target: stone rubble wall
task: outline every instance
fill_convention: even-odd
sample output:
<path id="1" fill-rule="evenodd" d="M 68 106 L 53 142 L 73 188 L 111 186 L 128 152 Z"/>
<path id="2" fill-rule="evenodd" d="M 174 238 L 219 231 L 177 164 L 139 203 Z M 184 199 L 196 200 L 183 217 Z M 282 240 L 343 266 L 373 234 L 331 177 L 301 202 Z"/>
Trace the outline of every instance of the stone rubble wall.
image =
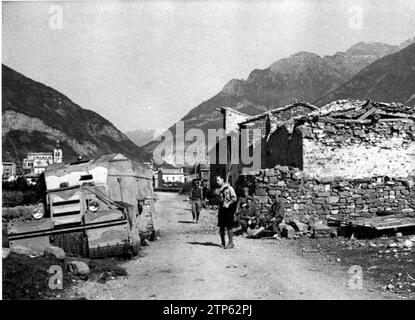
<path id="1" fill-rule="evenodd" d="M 334 123 L 318 121 L 314 123 L 309 121 L 296 129 L 301 130 L 303 138 L 303 170 L 313 177 L 330 177 L 339 176 L 350 179 L 359 178 L 369 178 L 375 176 L 405 177 L 415 174 L 415 124 L 411 122 L 383 122 L 362 124 L 354 123 Z"/>
<path id="2" fill-rule="evenodd" d="M 379 211 L 391 211 L 413 215 L 415 208 L 415 175 L 403 179 L 383 177 L 374 177 L 362 179 L 346 179 L 341 177 L 329 178 L 325 177 L 318 179 L 311 177 L 299 169 L 285 166 L 276 166 L 276 168 L 260 170 L 254 174 L 245 178 L 244 183 L 248 185 L 254 196 L 254 200 L 263 212 L 267 212 L 271 206 L 269 195 L 276 195 L 282 199 L 286 206 L 286 213 L 288 218 L 296 218 L 306 221 L 310 219 L 325 220 L 329 215 L 341 219 L 353 217 L 372 217 Z"/>

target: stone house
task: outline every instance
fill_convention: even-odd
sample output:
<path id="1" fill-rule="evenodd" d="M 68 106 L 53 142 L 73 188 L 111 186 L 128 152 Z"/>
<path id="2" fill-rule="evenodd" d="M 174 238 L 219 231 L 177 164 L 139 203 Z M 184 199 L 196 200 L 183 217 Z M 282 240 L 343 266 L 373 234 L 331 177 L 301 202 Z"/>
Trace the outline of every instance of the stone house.
<path id="1" fill-rule="evenodd" d="M 272 143 L 267 146 L 275 153 L 276 165 L 256 172 L 252 171 L 247 180 L 255 200 L 264 211 L 269 210 L 269 195 L 276 195 L 282 198 L 287 206 L 287 214 L 307 219 L 311 216 L 320 220 L 330 216 L 345 218 L 354 217 L 369 217 L 384 211 L 414 215 L 415 204 L 415 108 L 395 103 L 384 103 L 369 101 L 342 100 L 333 102 L 317 110 L 306 115 L 292 118 L 280 124 L 271 136 Z"/>
<path id="2" fill-rule="evenodd" d="M 273 139 L 276 138 L 273 134 L 279 127 L 283 123 L 293 118 L 301 116 L 317 110 L 318 108 L 310 104 L 303 102 L 296 102 L 291 104 L 271 110 L 255 116 L 250 116 L 228 107 L 224 107 L 218 110 L 223 114 L 223 127 L 226 137 L 226 141 L 222 141 L 226 146 L 226 160 L 219 158 L 220 141 L 216 145 L 216 151 L 213 158 L 210 158 L 211 168 L 211 176 L 220 175 L 227 178 L 230 184 L 234 185 L 241 174 L 245 174 L 251 170 L 250 165 L 241 164 L 241 150 L 245 151 L 252 155 L 253 151 L 253 147 L 260 147 L 261 168 L 266 168 L 276 166 L 278 158 L 272 148 L 268 147 L 274 145 Z M 243 146 L 241 142 L 241 133 L 243 129 L 260 129 L 260 136 L 256 137 L 251 134 L 248 139 L 248 145 Z M 238 160 L 235 164 L 231 162 L 233 152 L 238 152 Z"/>
<path id="3" fill-rule="evenodd" d="M 297 167 L 312 177 L 320 177 L 367 178 L 376 176 L 405 177 L 415 174 L 415 108 L 393 103 L 389 104 L 369 101 L 340 100 L 329 104 L 318 110 L 303 116 L 292 118 L 280 124 L 270 137 L 266 152 L 272 160 L 267 162 L 269 168 L 279 165 Z"/>

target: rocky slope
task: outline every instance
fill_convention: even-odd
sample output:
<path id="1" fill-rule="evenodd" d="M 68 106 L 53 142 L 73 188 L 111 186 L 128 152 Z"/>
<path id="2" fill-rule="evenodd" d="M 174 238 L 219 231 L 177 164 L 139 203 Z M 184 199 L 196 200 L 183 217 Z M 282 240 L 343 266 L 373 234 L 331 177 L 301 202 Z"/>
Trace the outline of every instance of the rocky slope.
<path id="1" fill-rule="evenodd" d="M 2 131 L 3 161 L 22 161 L 28 152 L 43 151 L 52 151 L 58 139 L 63 152 L 65 162 L 74 160 L 79 155 L 86 157 L 94 157 L 105 154 L 119 152 L 139 161 L 146 161 L 148 157 L 145 152 L 131 141 L 111 123 L 93 111 L 84 109 L 59 92 L 47 86 L 32 80 L 2 64 Z"/>

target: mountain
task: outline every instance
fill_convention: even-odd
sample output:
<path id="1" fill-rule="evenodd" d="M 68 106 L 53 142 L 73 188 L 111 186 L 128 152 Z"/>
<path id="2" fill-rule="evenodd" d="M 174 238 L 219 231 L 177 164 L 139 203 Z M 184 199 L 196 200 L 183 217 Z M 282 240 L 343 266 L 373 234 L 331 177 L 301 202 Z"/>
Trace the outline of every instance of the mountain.
<path id="1" fill-rule="evenodd" d="M 227 83 L 220 92 L 208 100 L 203 102 L 192 110 L 181 119 L 184 123 L 185 129 L 194 128 L 200 128 L 204 130 L 221 127 L 222 121 L 220 113 L 215 110 L 223 106 L 227 106 L 250 115 L 255 115 L 271 109 L 291 103 L 297 100 L 314 101 L 341 85 L 362 69 L 379 58 L 399 50 L 399 46 L 393 46 L 381 43 L 373 42 L 366 43 L 360 42 L 344 52 L 338 52 L 334 55 L 321 57 L 316 54 L 308 52 L 299 52 L 288 57 L 277 61 L 265 69 L 257 69 L 252 71 L 246 80 L 234 79 Z M 159 142 L 151 142 L 143 147 L 150 153 Z M 170 129 L 174 134 L 175 130 L 173 125 Z"/>
<path id="2" fill-rule="evenodd" d="M 34 81 L 2 64 L 2 149 L 3 161 L 16 161 L 21 162 L 28 152 L 52 151 L 58 139 L 62 149 L 65 162 L 74 161 L 79 154 L 89 158 L 111 153 L 121 153 L 133 159 L 140 161 L 145 161 L 149 158 L 145 152 L 131 141 L 110 122 L 91 110 L 83 109 L 61 93 L 43 84 Z"/>
<path id="3" fill-rule="evenodd" d="M 316 101 L 314 103 L 320 106 L 332 101 L 345 98 L 358 99 L 371 99 L 376 101 L 389 102 L 400 102 L 404 104 L 411 105 L 415 105 L 415 42 L 400 51 L 386 56 L 369 65 L 354 76 L 348 81 L 342 85 Z"/>
<path id="4" fill-rule="evenodd" d="M 142 146 L 148 143 L 154 139 L 154 138 L 163 133 L 163 130 L 155 129 L 136 129 L 138 130 L 129 131 L 125 132 L 125 135 L 133 142 L 138 146 Z"/>
<path id="5" fill-rule="evenodd" d="M 415 43 L 415 37 L 414 37 L 412 38 L 411 38 L 405 41 L 398 46 L 400 47 L 398 48 L 403 49 L 409 46 L 414 43 Z"/>

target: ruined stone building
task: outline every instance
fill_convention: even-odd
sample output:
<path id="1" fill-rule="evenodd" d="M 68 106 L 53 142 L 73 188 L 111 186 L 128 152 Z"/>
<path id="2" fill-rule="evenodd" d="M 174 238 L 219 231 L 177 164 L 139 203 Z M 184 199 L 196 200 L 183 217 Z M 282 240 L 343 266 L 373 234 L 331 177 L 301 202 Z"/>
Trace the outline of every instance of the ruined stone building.
<path id="1" fill-rule="evenodd" d="M 261 205 L 262 210 L 267 210 L 269 203 L 269 195 L 273 194 L 283 198 L 287 206 L 289 215 L 302 216 L 315 215 L 320 219 L 330 216 L 335 216 L 343 219 L 355 216 L 369 217 L 383 211 L 398 213 L 414 214 L 415 204 L 415 191 L 414 187 L 415 169 L 415 108 L 393 103 L 389 104 L 369 101 L 359 101 L 343 100 L 336 101 L 308 114 L 290 119 L 279 125 L 270 138 L 271 142 L 268 146 L 276 155 L 277 165 L 253 174 L 250 187 L 257 203 Z"/>
<path id="2" fill-rule="evenodd" d="M 229 164 L 222 166 L 221 170 L 229 170 L 230 181 L 238 189 L 247 185 L 262 210 L 269 210 L 269 195 L 276 195 L 282 198 L 287 205 L 288 215 L 315 215 L 320 218 L 330 216 L 370 216 L 382 211 L 413 214 L 415 207 L 415 108 L 395 103 L 383 103 L 370 101 L 340 100 L 331 103 L 319 109 L 307 104 L 295 104 L 279 109 L 280 112 L 265 114 L 253 117 L 243 116 L 225 108 L 222 111 L 228 130 L 239 130 L 248 126 L 263 128 L 260 140 L 261 146 L 261 170 L 253 170 L 248 167 Z"/>
<path id="3" fill-rule="evenodd" d="M 226 146 L 226 162 L 220 161 L 219 154 L 220 143 L 216 143 L 216 151 L 214 155 L 214 159 L 211 158 L 211 176 L 220 175 L 227 178 L 231 184 L 235 184 L 239 176 L 250 171 L 251 166 L 246 164 L 241 163 L 241 150 L 245 149 L 249 149 L 248 153 L 253 154 L 253 146 L 260 148 L 261 156 L 261 168 L 266 168 L 275 166 L 278 162 L 278 153 L 274 152 L 269 146 L 272 145 L 273 136 L 274 132 L 278 129 L 279 125 L 295 117 L 301 116 L 317 110 L 318 108 L 307 103 L 301 102 L 297 102 L 289 105 L 271 110 L 258 115 L 252 116 L 245 114 L 231 108 L 223 107 L 220 111 L 223 116 L 223 127 L 226 137 L 226 141 L 222 141 Z M 241 142 L 242 133 L 240 132 L 244 129 L 260 129 L 260 137 L 249 136 L 248 145 L 243 146 Z M 231 162 L 233 153 L 239 153 L 234 163 Z"/>
<path id="4" fill-rule="evenodd" d="M 334 102 L 325 106 L 321 109 L 300 117 L 295 117 L 280 125 L 274 132 L 267 147 L 275 156 L 275 164 L 298 167 L 312 177 L 327 177 L 364 178 L 376 176 L 405 177 L 415 173 L 415 117 L 414 108 L 396 104 L 344 100 Z"/>

